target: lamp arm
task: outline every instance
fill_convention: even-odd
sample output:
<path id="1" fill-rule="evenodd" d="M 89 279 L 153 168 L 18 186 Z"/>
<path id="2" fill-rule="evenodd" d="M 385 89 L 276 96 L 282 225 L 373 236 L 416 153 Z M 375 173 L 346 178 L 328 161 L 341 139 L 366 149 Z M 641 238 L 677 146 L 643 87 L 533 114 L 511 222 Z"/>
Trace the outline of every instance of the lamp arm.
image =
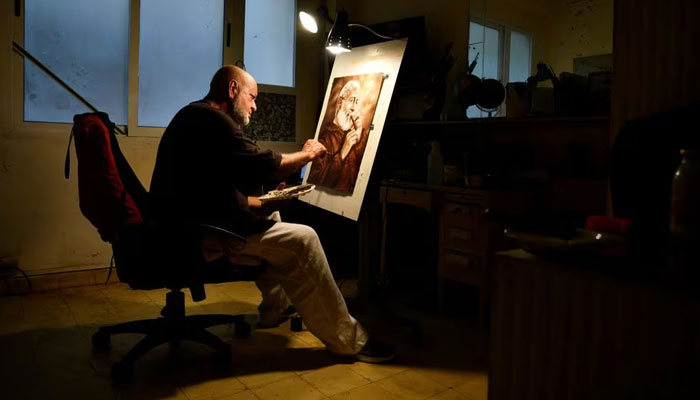
<path id="1" fill-rule="evenodd" d="M 379 38 L 381 38 L 389 40 L 394 40 L 395 38 L 382 35 L 376 32 L 370 28 L 364 25 L 355 23 L 348 23 L 348 27 L 360 27 L 365 29 L 369 31 Z"/>
<path id="2" fill-rule="evenodd" d="M 327 6 L 323 5 L 318 7 L 317 11 L 317 15 L 321 16 L 322 17 L 328 22 L 332 24 L 336 23 L 334 19 L 330 17 L 329 12 Z"/>

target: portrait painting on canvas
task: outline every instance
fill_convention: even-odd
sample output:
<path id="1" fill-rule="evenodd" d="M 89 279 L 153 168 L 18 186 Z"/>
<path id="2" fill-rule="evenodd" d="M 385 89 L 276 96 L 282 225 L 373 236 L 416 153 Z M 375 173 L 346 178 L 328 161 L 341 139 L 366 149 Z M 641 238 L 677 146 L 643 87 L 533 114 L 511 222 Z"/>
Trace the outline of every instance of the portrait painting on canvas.
<path id="1" fill-rule="evenodd" d="M 384 78 L 384 73 L 369 73 L 365 74 L 340 77 L 333 79 L 331 91 L 325 109 L 326 111 L 318 135 L 318 140 L 325 145 L 328 151 L 325 156 L 313 163 L 308 178 L 308 182 L 324 188 L 331 189 L 345 195 L 352 195 L 368 139 L 372 132 L 372 124 Z"/>

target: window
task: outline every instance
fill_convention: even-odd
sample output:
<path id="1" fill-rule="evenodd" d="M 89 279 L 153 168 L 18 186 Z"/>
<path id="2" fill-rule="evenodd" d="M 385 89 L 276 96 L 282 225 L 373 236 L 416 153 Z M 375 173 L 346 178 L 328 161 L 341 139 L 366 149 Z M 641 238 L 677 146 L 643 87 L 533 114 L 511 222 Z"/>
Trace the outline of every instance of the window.
<path id="1" fill-rule="evenodd" d="M 508 82 L 524 82 L 531 76 L 530 72 L 531 64 L 531 41 L 530 36 L 524 33 L 513 30 L 510 31 L 509 54 L 509 61 Z"/>
<path id="2" fill-rule="evenodd" d="M 24 0 L 24 12 L 15 28 L 15 40 L 97 108 L 108 113 L 115 123 L 127 126 L 130 135 L 159 136 L 174 114 L 187 103 L 202 98 L 207 92 L 211 76 L 222 65 L 245 61 L 249 70 L 261 83 L 260 90 L 295 95 L 295 56 L 296 0 L 105 0 Z M 21 121 L 71 123 L 74 114 L 88 112 L 86 107 L 29 61 L 25 59 L 23 76 L 15 86 L 22 99 L 15 111 Z"/>
<path id="3" fill-rule="evenodd" d="M 504 84 L 511 82 L 521 82 L 526 80 L 530 75 L 532 45 L 531 36 L 527 33 L 515 30 L 505 26 L 482 21 L 478 22 L 470 21 L 468 56 L 470 64 L 478 56 L 477 64 L 472 74 L 484 79 L 495 79 Z M 489 113 L 481 110 L 476 106 L 472 106 L 467 109 L 467 117 L 472 118 L 488 117 Z M 502 105 L 495 113 L 502 113 L 504 109 Z"/>
<path id="4" fill-rule="evenodd" d="M 294 0 L 246 0 L 245 18 L 246 22 L 245 29 L 244 58 L 246 69 L 262 84 L 289 87 L 294 87 L 295 57 L 295 35 L 296 5 Z"/>
<path id="5" fill-rule="evenodd" d="M 89 0 L 67 0 L 57 1 L 25 0 L 24 47 L 68 84 L 96 107 L 109 113 L 112 120 L 119 124 L 126 124 L 127 119 L 129 20 L 129 1 L 115 0 L 96 2 Z M 91 111 L 31 62 L 24 60 L 24 120 L 38 122 L 72 122 L 74 114 Z"/>
<path id="6" fill-rule="evenodd" d="M 195 1 L 187 0 L 148 0 L 140 2 L 139 62 L 138 91 L 138 126 L 165 127 L 179 109 L 189 102 L 203 98 L 207 93 L 211 77 L 223 64 L 223 60 L 224 0 Z"/>

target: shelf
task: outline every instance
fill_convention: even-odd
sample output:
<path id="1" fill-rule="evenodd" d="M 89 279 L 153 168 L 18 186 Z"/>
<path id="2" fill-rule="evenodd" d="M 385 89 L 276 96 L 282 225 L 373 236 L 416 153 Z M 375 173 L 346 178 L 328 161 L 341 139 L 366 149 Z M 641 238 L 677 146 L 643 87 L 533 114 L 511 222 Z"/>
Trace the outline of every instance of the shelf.
<path id="1" fill-rule="evenodd" d="M 603 115 L 599 116 L 561 116 L 539 117 L 509 118 L 501 117 L 461 120 L 445 121 L 433 120 L 435 121 L 415 120 L 393 121 L 387 121 L 386 126 L 388 128 L 399 126 L 410 126 L 433 125 L 445 126 L 478 125 L 506 125 L 527 124 L 550 123 L 576 123 L 603 122 L 611 120 L 609 115 Z"/>

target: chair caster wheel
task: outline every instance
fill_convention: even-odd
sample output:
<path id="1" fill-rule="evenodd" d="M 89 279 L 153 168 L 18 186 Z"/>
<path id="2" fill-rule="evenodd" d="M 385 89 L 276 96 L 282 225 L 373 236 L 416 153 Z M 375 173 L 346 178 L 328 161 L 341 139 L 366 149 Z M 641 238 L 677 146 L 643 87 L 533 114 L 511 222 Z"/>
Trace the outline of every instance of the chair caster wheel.
<path id="1" fill-rule="evenodd" d="M 110 339 L 111 339 L 110 335 L 99 331 L 92 335 L 91 342 L 92 346 L 94 350 L 99 351 L 107 351 L 110 346 Z"/>
<path id="2" fill-rule="evenodd" d="M 290 330 L 295 332 L 299 332 L 303 331 L 303 322 L 301 317 L 300 316 L 296 316 L 291 318 L 290 326 Z"/>
<path id="3" fill-rule="evenodd" d="M 115 363 L 112 367 L 110 375 L 113 380 L 119 382 L 128 382 L 133 378 L 134 374 L 134 367 L 133 363 L 122 360 Z"/>
<path id="4" fill-rule="evenodd" d="M 235 325 L 235 336 L 240 339 L 244 339 L 249 337 L 251 333 L 251 325 L 244 321 L 241 322 L 237 322 Z"/>

